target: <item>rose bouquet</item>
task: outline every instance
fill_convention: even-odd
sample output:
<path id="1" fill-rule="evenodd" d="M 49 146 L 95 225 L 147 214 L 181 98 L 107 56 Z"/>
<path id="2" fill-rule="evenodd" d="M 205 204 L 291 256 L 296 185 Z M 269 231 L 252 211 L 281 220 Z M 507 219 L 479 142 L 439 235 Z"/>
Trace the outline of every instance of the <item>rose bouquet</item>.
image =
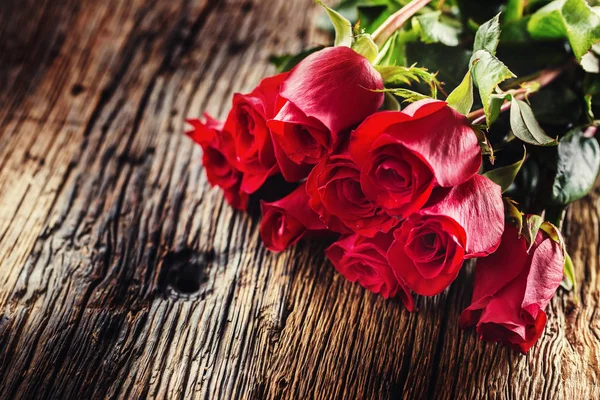
<path id="1" fill-rule="evenodd" d="M 414 295 L 433 296 L 445 290 L 457 277 L 466 260 L 476 259 L 472 301 L 458 321 L 463 328 L 474 326 L 482 339 L 501 342 L 526 353 L 543 332 L 546 320 L 544 309 L 561 284 L 568 291 L 574 284 L 572 263 L 559 230 L 568 205 L 590 191 L 600 168 L 600 147 L 594 137 L 598 123 L 594 116 L 600 105 L 600 11 L 583 0 L 526 1 L 422 0 L 344 0 L 337 11 L 321 4 L 334 26 L 335 46 L 313 48 L 299 54 L 272 57 L 280 73 L 262 80 L 250 94 L 235 94 L 226 121 L 190 119 L 189 136 L 203 148 L 203 163 L 209 183 L 222 189 L 226 199 L 234 208 L 246 211 L 249 197 L 277 176 L 295 186 L 272 201 L 261 201 L 262 219 L 259 233 L 266 247 L 279 253 L 303 238 L 335 234 L 337 240 L 325 251 L 333 266 L 346 278 L 385 298 L 400 297 L 407 309 L 414 311 Z"/>

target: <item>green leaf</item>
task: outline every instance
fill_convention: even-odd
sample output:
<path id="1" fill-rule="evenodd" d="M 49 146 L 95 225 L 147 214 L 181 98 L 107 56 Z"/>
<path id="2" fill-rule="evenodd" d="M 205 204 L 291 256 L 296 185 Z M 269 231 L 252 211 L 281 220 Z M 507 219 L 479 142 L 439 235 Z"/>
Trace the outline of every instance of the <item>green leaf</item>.
<path id="1" fill-rule="evenodd" d="M 374 62 L 377 57 L 378 53 L 378 47 L 372 39 L 370 34 L 363 34 L 359 35 L 352 45 L 352 49 L 364 57 L 372 63 Z"/>
<path id="2" fill-rule="evenodd" d="M 528 30 L 532 37 L 539 40 L 567 39 L 569 42 L 577 59 L 581 61 L 583 56 L 589 51 L 592 46 L 600 41 L 600 16 L 594 12 L 585 0 L 555 0 L 534 13 L 528 23 Z"/>
<path id="3" fill-rule="evenodd" d="M 523 157 L 519 160 L 513 164 L 495 169 L 482 174 L 491 180 L 499 185 L 502 189 L 502 193 L 506 192 L 510 187 L 514 181 L 525 160 L 526 156 L 526 149 L 523 145 Z"/>
<path id="4" fill-rule="evenodd" d="M 473 81 L 471 73 L 471 70 L 469 70 L 460 85 L 452 91 L 446 100 L 449 106 L 456 110 L 458 112 L 466 116 L 470 112 L 473 105 L 474 100 L 473 91 Z"/>
<path id="5" fill-rule="evenodd" d="M 535 118 L 530 106 L 526 103 L 513 97 L 511 101 L 510 118 L 510 126 L 515 136 L 527 143 L 540 146 L 553 146 L 557 144 L 557 140 L 547 136 Z"/>
<path id="6" fill-rule="evenodd" d="M 527 25 L 529 20 L 529 16 L 528 16 L 515 20 L 509 21 L 505 17 L 505 22 L 502 26 L 502 30 L 500 40 L 503 45 L 506 45 L 507 43 L 514 44 L 526 44 L 531 42 L 531 37 L 527 29 Z M 520 54 L 515 54 L 516 57 Z"/>
<path id="7" fill-rule="evenodd" d="M 503 197 L 503 201 L 505 210 L 505 219 L 509 222 L 515 225 L 518 229 L 519 237 L 522 233 L 523 225 L 523 214 L 517 207 L 518 203 L 511 199 L 507 197 Z"/>
<path id="8" fill-rule="evenodd" d="M 598 44 L 593 45 L 591 49 L 582 57 L 581 61 L 581 65 L 586 72 L 593 73 L 597 74 L 600 73 L 600 43 L 596 43 Z"/>
<path id="9" fill-rule="evenodd" d="M 460 27 L 454 26 L 441 20 L 442 12 L 439 11 L 432 12 L 416 16 L 412 20 L 413 29 L 419 33 L 422 41 L 426 43 L 442 43 L 448 46 L 459 46 L 459 36 L 461 32 Z"/>
<path id="10" fill-rule="evenodd" d="M 527 251 L 528 252 L 532 247 L 534 243 L 541 226 L 545 222 L 541 216 L 534 214 L 526 216 L 525 220 L 524 229 L 522 233 L 529 245 Z"/>
<path id="11" fill-rule="evenodd" d="M 372 34 L 387 18 L 402 7 L 402 5 L 395 1 L 385 0 L 370 0 L 368 1 L 363 1 L 357 8 L 357 13 L 361 28 L 365 30 L 365 32 Z"/>
<path id="12" fill-rule="evenodd" d="M 407 48 L 407 43 L 418 40 L 418 35 L 412 31 L 401 30 L 395 32 L 385 43 L 381 48 L 375 63 L 376 65 L 393 66 L 403 66 L 407 65 L 407 58 L 406 54 Z"/>
<path id="13" fill-rule="evenodd" d="M 593 109 L 593 105 L 592 101 L 593 99 L 592 95 L 585 95 L 584 98 L 586 115 L 590 124 L 596 124 L 595 115 Z"/>
<path id="14" fill-rule="evenodd" d="M 424 67 L 431 71 L 438 73 L 437 78 L 445 84 L 445 88 L 450 92 L 460 84 L 466 73 L 469 69 L 469 61 L 472 54 L 471 49 L 466 49 L 460 46 L 454 47 L 446 46 L 440 43 L 427 44 L 420 42 L 407 42 L 405 46 L 406 61 L 408 65 L 415 63 L 420 66 Z"/>
<path id="15" fill-rule="evenodd" d="M 293 54 L 273 55 L 268 60 L 273 64 L 274 64 L 278 72 L 286 72 L 290 70 L 305 58 L 311 54 L 324 48 L 324 46 L 317 46 L 310 49 L 301 52 L 297 54 Z"/>
<path id="16" fill-rule="evenodd" d="M 334 46 L 340 46 L 351 47 L 353 42 L 352 26 L 349 20 L 342 16 L 341 14 L 325 5 L 321 0 L 315 0 L 317 4 L 318 4 L 324 7 L 334 27 L 335 31 L 335 37 Z"/>
<path id="17" fill-rule="evenodd" d="M 395 111 L 399 111 L 401 110 L 401 106 L 397 99 L 396 99 L 392 93 L 387 93 L 387 91 L 384 95 L 384 102 L 382 105 L 381 110 Z"/>
<path id="18" fill-rule="evenodd" d="M 505 93 L 495 93 L 490 96 L 489 101 L 489 105 L 488 126 L 494 123 L 500 115 L 502 106 L 506 100 L 512 99 L 512 95 Z"/>
<path id="19" fill-rule="evenodd" d="M 583 197 L 590 191 L 596 180 L 600 167 L 600 148 L 597 139 L 585 137 L 582 129 L 578 128 L 568 133 L 560 142 L 557 148 L 558 155 L 557 170 L 552 189 L 552 203 L 558 205 L 566 205 Z"/>
<path id="20" fill-rule="evenodd" d="M 430 98 L 430 97 L 414 91 L 408 89 L 402 88 L 395 88 L 391 89 L 373 90 L 370 91 L 377 92 L 389 93 L 404 99 L 404 102 L 414 102 L 425 99 Z"/>
<path id="21" fill-rule="evenodd" d="M 522 18 L 525 5 L 525 0 L 508 0 L 504 16 L 505 22 L 510 22 L 518 20 Z"/>
<path id="22" fill-rule="evenodd" d="M 494 57 L 499 43 L 501 31 L 499 18 L 501 14 L 497 14 L 495 17 L 480 26 L 476 33 L 473 50 L 475 52 L 482 50 L 487 50 Z"/>
<path id="23" fill-rule="evenodd" d="M 419 83 L 422 81 L 426 83 L 429 87 L 433 98 L 437 98 L 437 89 L 440 85 L 440 83 L 437 79 L 436 74 L 430 72 L 425 68 L 413 66 L 409 67 L 397 66 L 376 66 L 376 68 L 382 76 L 385 85 L 388 86 L 410 85 L 413 83 Z"/>
<path id="24" fill-rule="evenodd" d="M 515 76 L 505 65 L 487 50 L 477 50 L 471 58 L 472 72 L 474 81 L 478 88 L 481 99 L 486 116 L 486 120 L 488 127 L 493 121 L 491 112 L 491 98 L 492 94 L 496 89 L 500 83 Z"/>
<path id="25" fill-rule="evenodd" d="M 495 160 L 494 151 L 492 146 L 489 140 L 483 131 L 478 126 L 472 125 L 472 128 L 476 135 L 483 156 L 488 154 L 490 163 L 494 166 Z"/>
<path id="26" fill-rule="evenodd" d="M 574 268 L 573 262 L 569 254 L 565 253 L 564 276 L 562 283 L 561 281 L 561 286 L 568 291 L 576 290 L 576 284 Z"/>

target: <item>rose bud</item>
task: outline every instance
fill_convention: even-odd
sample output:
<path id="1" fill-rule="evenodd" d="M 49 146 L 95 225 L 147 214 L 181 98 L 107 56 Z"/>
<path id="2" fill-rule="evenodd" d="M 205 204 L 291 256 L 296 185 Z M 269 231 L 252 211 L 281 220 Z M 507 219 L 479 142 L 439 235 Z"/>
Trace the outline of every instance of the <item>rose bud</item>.
<path id="1" fill-rule="evenodd" d="M 316 164 L 325 156 L 331 153 L 338 145 L 341 132 L 361 122 L 364 118 L 373 113 L 382 105 L 384 97 L 383 93 L 371 91 L 383 88 L 383 81 L 381 76 L 374 68 L 367 59 L 347 47 L 330 47 L 311 54 L 296 66 L 281 86 L 279 103 L 281 107 L 276 115 L 268 124 L 284 152 L 277 154 L 283 176 L 288 179 L 288 172 L 284 163 L 289 160 L 299 165 L 307 164 L 312 165 Z"/>
<path id="2" fill-rule="evenodd" d="M 414 300 L 409 290 L 403 282 L 397 279 L 387 261 L 386 253 L 394 237 L 390 234 L 380 234 L 371 239 L 356 234 L 352 234 L 337 241 L 326 250 L 326 254 L 336 269 L 348 280 L 352 282 L 357 282 L 366 289 L 385 298 L 395 297 L 398 293 L 409 312 L 414 310 Z"/>
<path id="3" fill-rule="evenodd" d="M 387 232 L 400 222 L 396 219 L 391 217 L 365 197 L 360 184 L 360 171 L 347 152 L 325 158 L 314 167 L 309 176 L 306 185 L 306 189 L 310 199 L 310 207 L 320 215 L 322 220 L 331 230 L 341 233 L 355 232 L 363 236 L 373 237 L 379 232 Z"/>
<path id="4" fill-rule="evenodd" d="M 458 113 L 441 101 L 433 100 L 421 100 L 410 105 L 401 112 L 393 111 L 379 112 L 367 118 L 351 135 L 350 152 L 354 160 L 361 169 L 361 183 L 366 196 L 386 210 L 389 214 L 404 218 L 421 208 L 427 201 L 434 187 L 452 187 L 465 182 L 479 171 L 481 163 L 481 153 L 477 138 L 465 116 Z"/>
<path id="5" fill-rule="evenodd" d="M 326 227 L 315 212 L 310 207 L 308 203 L 309 199 L 304 184 L 302 184 L 287 196 L 277 201 L 269 203 L 261 201 L 262 219 L 260 229 L 260 235 L 266 247 L 270 250 L 276 252 L 280 252 L 293 245 L 297 242 L 310 231 L 317 231 L 326 229 Z"/>
<path id="6" fill-rule="evenodd" d="M 203 148 L 203 165 L 206 172 L 207 178 L 211 186 L 218 186 L 222 188 L 227 202 L 234 208 L 244 211 L 247 209 L 248 195 L 240 190 L 240 187 L 243 175 L 230 163 L 225 155 L 228 151 L 225 143 L 222 139 L 222 131 L 223 123 L 212 118 L 205 113 L 206 122 L 204 123 L 198 119 L 191 119 L 185 120 L 194 128 L 185 133 Z"/>
<path id="7" fill-rule="evenodd" d="M 459 321 L 462 329 L 476 325 L 476 329 L 482 340 L 501 342 L 525 354 L 532 347 L 542 334 L 547 318 L 544 310 L 562 281 L 565 256 L 560 246 L 543 231 L 539 231 L 529 252 L 527 242 L 513 225 L 507 223 L 500 247 L 494 254 L 478 260 L 475 269 L 475 281 L 471 306 L 463 311 Z"/>
<path id="8" fill-rule="evenodd" d="M 245 193 L 252 193 L 262 186 L 267 178 L 279 172 L 279 168 L 276 160 L 274 147 L 270 130 L 267 126 L 266 121 L 275 115 L 275 104 L 281 84 L 288 74 L 284 73 L 263 79 L 255 89 L 249 94 L 234 94 L 232 108 L 227 118 L 224 129 L 224 139 L 231 144 L 228 149 L 232 150 L 227 155 L 240 171 L 244 173 L 241 188 Z"/>
<path id="9" fill-rule="evenodd" d="M 432 196 L 431 202 L 423 209 L 409 217 L 394 233 L 395 240 L 388 252 L 388 257 L 391 267 L 399 278 L 405 281 L 408 287 L 418 294 L 430 296 L 442 292 L 457 276 L 465 258 L 486 256 L 494 251 L 499 245 L 504 226 L 504 213 L 500 187 L 487 178 L 476 174 L 469 181 L 450 189 L 438 189 Z"/>

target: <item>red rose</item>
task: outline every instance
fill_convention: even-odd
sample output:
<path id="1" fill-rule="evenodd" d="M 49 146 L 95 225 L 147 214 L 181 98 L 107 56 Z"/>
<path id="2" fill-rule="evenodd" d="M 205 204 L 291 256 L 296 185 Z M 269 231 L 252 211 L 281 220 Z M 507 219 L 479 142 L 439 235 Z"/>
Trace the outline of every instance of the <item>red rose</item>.
<path id="1" fill-rule="evenodd" d="M 498 247 L 504 227 L 504 213 L 500 187 L 487 178 L 476 174 L 469 181 L 451 189 L 437 189 L 427 207 L 412 215 L 394 232 L 395 240 L 388 252 L 389 262 L 397 276 L 406 282 L 409 288 L 421 295 L 434 295 L 443 291 L 457 276 L 465 258 L 484 256 L 491 253 Z"/>
<path id="2" fill-rule="evenodd" d="M 307 232 L 326 229 L 326 226 L 320 221 L 319 216 L 309 207 L 308 200 L 304 183 L 287 196 L 277 201 L 270 203 L 261 201 L 262 219 L 260 229 L 260 235 L 266 247 L 270 250 L 276 252 L 282 251 L 299 241 Z"/>
<path id="3" fill-rule="evenodd" d="M 540 229 L 531 249 L 527 251 L 527 243 L 514 226 L 507 224 L 500 246 L 496 252 L 488 257 L 479 259 L 476 264 L 474 289 L 471 306 L 464 310 L 460 318 L 461 328 L 477 325 L 477 331 L 483 340 L 502 342 L 525 354 L 541 336 L 547 319 L 544 309 L 552 298 L 562 280 L 565 256 L 559 245 Z"/>
<path id="4" fill-rule="evenodd" d="M 244 173 L 241 188 L 245 193 L 253 193 L 264 183 L 267 178 L 279 172 L 279 168 L 275 156 L 275 151 L 270 130 L 267 126 L 266 121 L 275 115 L 276 108 L 275 104 L 281 84 L 288 74 L 284 73 L 263 79 L 255 89 L 249 94 L 244 95 L 238 93 L 234 94 L 232 108 L 225 123 L 224 132 L 225 140 L 231 144 L 228 148 L 230 152 L 227 156 L 238 169 Z"/>
<path id="5" fill-rule="evenodd" d="M 403 218 L 420 209 L 427 201 L 433 188 L 437 186 L 448 187 L 459 185 L 477 173 L 481 164 L 481 153 L 477 138 L 465 117 L 447 106 L 445 102 L 434 100 L 423 100 L 411 104 L 402 112 L 389 111 L 376 113 L 366 119 L 351 135 L 350 152 L 354 160 L 361 169 L 361 182 L 364 192 L 370 199 L 393 215 Z"/>
<path id="6" fill-rule="evenodd" d="M 374 293 L 379 294 L 385 298 L 394 297 L 399 293 L 402 300 L 409 312 L 414 310 L 414 300 L 409 290 L 403 282 L 397 279 L 387 261 L 386 253 L 393 240 L 392 235 L 381 234 L 369 239 L 356 234 L 352 234 L 341 239 L 330 246 L 326 251 L 327 256 L 338 271 L 347 279 L 352 282 L 357 282 L 366 289 Z"/>
<path id="7" fill-rule="evenodd" d="M 339 155 L 333 155 L 324 159 L 314 167 L 309 176 L 306 185 L 307 192 L 310 197 L 310 207 L 319 214 L 329 229 L 341 233 L 355 232 L 364 236 L 373 237 L 379 232 L 387 232 L 400 222 L 396 219 L 391 217 L 365 197 L 360 184 L 360 171 L 347 152 Z"/>
<path id="8" fill-rule="evenodd" d="M 290 160 L 297 165 L 315 165 L 325 156 L 331 153 L 339 143 L 340 135 L 343 131 L 360 122 L 379 108 L 383 101 L 383 93 L 374 92 L 369 89 L 383 89 L 382 77 L 364 57 L 347 47 L 330 47 L 311 54 L 294 68 L 281 87 L 279 103 L 281 107 L 275 117 L 268 123 L 283 151 L 277 154 L 283 176 L 289 180 L 290 173 L 286 164 Z"/>
<path id="9" fill-rule="evenodd" d="M 198 119 L 191 119 L 185 120 L 194 128 L 185 133 L 203 148 L 203 164 L 209 183 L 213 186 L 218 186 L 222 188 L 227 202 L 233 207 L 240 210 L 245 211 L 247 207 L 248 195 L 240 190 L 242 178 L 242 173 L 239 171 L 230 163 L 225 155 L 228 151 L 222 137 L 222 131 L 223 123 L 212 118 L 205 113 L 206 122 L 204 123 Z"/>

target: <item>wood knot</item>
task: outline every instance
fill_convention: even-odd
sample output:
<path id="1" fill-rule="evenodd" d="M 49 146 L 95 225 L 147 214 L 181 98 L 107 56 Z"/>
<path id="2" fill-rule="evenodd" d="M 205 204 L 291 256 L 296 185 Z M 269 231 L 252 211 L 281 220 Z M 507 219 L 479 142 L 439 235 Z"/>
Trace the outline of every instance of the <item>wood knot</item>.
<path id="1" fill-rule="evenodd" d="M 209 267 L 214 259 L 215 255 L 213 250 L 205 252 L 196 252 L 190 249 L 186 249 L 181 251 L 168 253 L 164 259 L 161 271 L 161 276 L 159 284 L 165 294 L 179 298 L 186 298 L 190 299 L 198 296 L 204 283 L 208 282 L 208 276 L 207 271 Z"/>
<path id="2" fill-rule="evenodd" d="M 85 87 L 81 84 L 79 83 L 75 83 L 71 88 L 71 92 L 72 96 L 77 96 L 83 92 L 85 91 Z"/>

